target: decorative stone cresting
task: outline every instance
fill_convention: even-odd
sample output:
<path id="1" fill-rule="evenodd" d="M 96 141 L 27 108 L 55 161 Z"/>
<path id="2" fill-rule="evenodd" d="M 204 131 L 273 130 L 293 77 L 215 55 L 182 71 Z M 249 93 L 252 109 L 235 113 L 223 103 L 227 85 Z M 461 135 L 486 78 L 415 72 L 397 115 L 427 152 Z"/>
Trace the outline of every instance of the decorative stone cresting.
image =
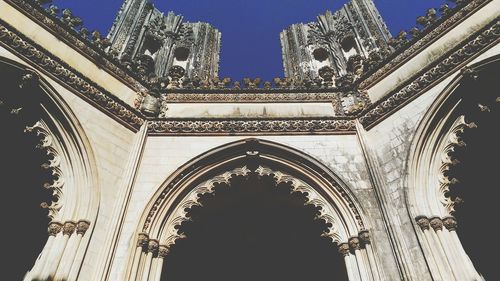
<path id="1" fill-rule="evenodd" d="M 446 174 L 450 171 L 451 167 L 456 165 L 460 162 L 452 156 L 454 151 L 459 147 L 465 146 L 465 143 L 462 141 L 461 136 L 466 129 L 476 128 L 476 124 L 472 123 L 466 123 L 464 116 L 462 114 L 454 123 L 451 130 L 441 158 L 441 165 L 439 169 L 439 183 L 440 185 L 437 196 L 449 214 L 454 214 L 456 203 L 460 201 L 460 199 L 452 199 L 448 194 L 452 185 L 457 183 L 459 181 L 455 178 L 451 178 Z"/>
<path id="2" fill-rule="evenodd" d="M 62 207 L 62 203 L 64 180 L 63 174 L 60 167 L 61 161 L 60 153 L 58 151 L 54 143 L 54 138 L 50 130 L 43 120 L 37 122 L 32 126 L 26 127 L 25 132 L 28 133 L 34 133 L 41 139 L 40 144 L 37 145 L 37 148 L 45 150 L 49 159 L 49 162 L 42 165 L 42 168 L 50 170 L 54 178 L 53 183 L 44 183 L 44 188 L 52 191 L 53 200 L 50 204 L 43 202 L 41 206 L 49 210 L 48 215 L 52 220 L 56 218 L 59 211 Z"/>
<path id="3" fill-rule="evenodd" d="M 188 194 L 177 206 L 166 223 L 160 239 L 161 244 L 168 248 L 175 244 L 177 239 L 185 238 L 184 234 L 178 232 L 178 228 L 183 222 L 191 220 L 187 216 L 189 209 L 195 206 L 202 206 L 200 199 L 202 195 L 214 193 L 216 184 L 225 184 L 230 185 L 230 179 L 239 176 L 247 176 L 250 172 L 255 172 L 261 176 L 272 176 L 276 181 L 276 186 L 281 183 L 286 183 L 291 185 L 291 192 L 301 192 L 307 199 L 306 205 L 313 205 L 319 209 L 319 214 L 315 219 L 324 220 L 328 226 L 328 230 L 323 233 L 322 236 L 331 238 L 333 243 L 339 243 L 347 240 L 347 234 L 342 231 L 339 224 L 339 219 L 340 215 L 330 205 L 325 198 L 320 195 L 315 189 L 303 181 L 292 176 L 266 167 L 260 166 L 253 171 L 245 166 L 218 175 L 209 180 L 205 181 L 198 185 L 192 190 Z M 146 232 L 149 226 L 150 219 L 148 219 L 142 231 Z M 150 213 L 151 217 L 155 213 Z"/>

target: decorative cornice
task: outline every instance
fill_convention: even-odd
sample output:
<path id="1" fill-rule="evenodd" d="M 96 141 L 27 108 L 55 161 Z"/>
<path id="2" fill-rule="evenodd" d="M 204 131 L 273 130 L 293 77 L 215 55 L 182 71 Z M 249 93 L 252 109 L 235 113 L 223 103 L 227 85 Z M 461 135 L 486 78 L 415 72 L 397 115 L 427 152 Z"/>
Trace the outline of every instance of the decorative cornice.
<path id="1" fill-rule="evenodd" d="M 307 92 L 303 91 L 295 93 L 291 91 L 282 92 L 268 91 L 261 91 L 252 93 L 248 91 L 243 90 L 238 92 L 220 91 L 212 93 L 198 93 L 194 92 L 188 93 L 166 93 L 165 101 L 169 103 L 253 103 L 278 102 L 289 103 L 312 102 L 316 103 L 325 102 L 331 102 L 339 96 L 340 92 L 331 92 L 331 89 L 327 92 L 320 92 L 317 90 L 313 92 Z"/>
<path id="2" fill-rule="evenodd" d="M 397 52 L 389 57 L 389 59 L 385 62 L 381 63 L 382 67 L 369 72 L 361 78 L 361 82 L 359 84 L 359 88 L 366 89 L 375 83 L 396 70 L 399 66 L 407 61 L 415 55 L 435 41 L 440 38 L 441 35 L 447 32 L 483 6 L 492 1 L 490 0 L 470 0 L 472 1 L 448 17 L 443 20 L 440 24 L 433 28 L 423 36 L 420 37 L 407 47 L 404 48 L 402 52 Z"/>
<path id="3" fill-rule="evenodd" d="M 115 98 L 108 92 L 69 66 L 65 63 L 54 57 L 47 51 L 22 35 L 4 22 L 0 20 L 0 44 L 8 48 L 12 52 L 37 65 L 43 71 L 51 75 L 53 79 L 57 80 L 71 89 L 86 100 L 99 107 L 104 111 L 115 117 L 125 124 L 129 127 L 137 129 L 143 124 L 144 119 L 136 110 L 120 101 L 119 99 Z"/>
<path id="4" fill-rule="evenodd" d="M 370 127 L 390 114 L 395 110 L 418 96 L 435 83 L 439 81 L 449 73 L 458 69 L 468 62 L 468 61 L 481 53 L 488 46 L 498 43 L 500 34 L 500 25 L 497 19 L 473 35 L 463 43 L 444 55 L 433 64 L 427 68 L 413 76 L 407 84 L 394 91 L 381 100 L 373 104 L 364 111 L 360 113 L 359 118 L 360 122 L 366 127 Z"/>
<path id="5" fill-rule="evenodd" d="M 167 120 L 153 121 L 149 122 L 149 133 L 153 135 L 193 135 L 197 136 L 202 135 L 254 135 L 263 134 L 268 135 L 275 134 L 353 134 L 355 131 L 355 120 L 323 118 L 307 119 L 294 118 L 296 119 L 205 119 L 183 120 Z"/>
<path id="6" fill-rule="evenodd" d="M 59 39 L 67 44 L 98 65 L 107 72 L 123 82 L 134 90 L 139 91 L 143 90 L 146 83 L 143 81 L 136 75 L 127 70 L 124 66 L 120 65 L 116 60 L 102 50 L 98 48 L 82 38 L 78 33 L 65 25 L 57 19 L 47 13 L 44 9 L 25 0 L 6 0 L 6 2 L 10 4 L 41 26 L 54 35 Z"/>
<path id="7" fill-rule="evenodd" d="M 337 119 L 331 118 L 303 119 L 298 118 L 282 119 L 241 119 L 237 120 L 205 119 L 198 118 L 177 120 L 173 119 L 152 119 L 149 128 L 149 133 L 155 135 L 213 135 L 288 134 L 334 134 L 355 133 L 353 117 L 338 117 Z M 132 107 L 127 105 L 58 59 L 53 57 L 50 53 L 20 34 L 13 28 L 0 21 L 0 44 L 17 54 L 25 60 L 37 65 L 40 70 L 48 74 L 103 111 L 129 128 L 136 130 L 142 125 L 146 118 Z M 497 42 L 500 32 L 498 21 L 494 21 L 448 53 L 444 55 L 433 65 L 414 76 L 407 84 L 389 94 L 385 98 L 370 106 L 358 114 L 361 123 L 368 128 L 385 118 L 395 110 L 416 97 L 451 72 L 461 67 L 468 61 L 478 55 L 489 46 Z"/>

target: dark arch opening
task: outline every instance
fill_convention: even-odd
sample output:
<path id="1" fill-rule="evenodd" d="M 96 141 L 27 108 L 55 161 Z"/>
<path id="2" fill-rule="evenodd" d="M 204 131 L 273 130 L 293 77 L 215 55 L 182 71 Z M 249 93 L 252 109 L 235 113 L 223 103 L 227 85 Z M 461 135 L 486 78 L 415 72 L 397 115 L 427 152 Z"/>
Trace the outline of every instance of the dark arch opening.
<path id="1" fill-rule="evenodd" d="M 313 52 L 313 56 L 315 60 L 322 62 L 328 59 L 329 55 L 328 51 L 324 48 L 321 47 L 316 49 Z"/>
<path id="2" fill-rule="evenodd" d="M 491 231 L 496 228 L 498 212 L 495 207 L 498 203 L 496 193 L 500 187 L 498 176 L 500 172 L 500 167 L 497 162 L 500 157 L 500 102 L 495 100 L 499 97 L 498 90 L 498 68 L 500 64 L 496 63 L 477 73 L 477 78 L 466 78 L 459 89 L 459 95 L 463 97 L 460 112 L 465 115 L 467 122 L 474 122 L 478 128 L 467 129 L 460 136 L 465 145 L 456 149 L 452 156 L 459 162 L 450 169 L 449 176 L 459 181 L 450 188 L 450 197 L 460 203 L 456 207 L 455 216 L 458 222 L 457 232 L 464 248 L 468 254 L 477 270 L 488 280 L 500 280 L 500 274 L 497 261 L 490 256 L 499 249 Z"/>
<path id="3" fill-rule="evenodd" d="M 345 53 L 346 52 L 347 52 L 354 48 L 355 48 L 356 44 L 355 40 L 353 36 L 349 36 L 345 38 L 341 41 L 341 46 Z"/>
<path id="4" fill-rule="evenodd" d="M 41 207 L 41 203 L 52 201 L 50 192 L 43 188 L 43 184 L 53 180 L 51 172 L 41 166 L 49 160 L 46 151 L 35 148 L 40 142 L 40 138 L 34 134 L 24 133 L 25 126 L 31 126 L 41 118 L 41 108 L 39 102 L 40 93 L 41 89 L 31 83 L 29 79 L 24 81 L 23 88 L 19 86 L 22 81 L 23 71 L 0 61 L 0 77 L 2 77 L 2 86 L 0 90 L 0 129 L 2 133 L 0 140 L 0 147 L 2 151 L 2 161 L 0 161 L 0 175 L 3 198 L 2 207 L 2 222 L 6 228 L 2 233 L 4 237 L 3 249 L 1 254 L 2 260 L 9 261 L 2 271 L 2 276 L 9 280 L 22 280 L 27 271 L 30 270 L 43 247 L 47 239 L 48 212 Z"/>
<path id="5" fill-rule="evenodd" d="M 231 280 L 348 280 L 344 262 L 336 246 L 330 239 L 320 236 L 329 227 L 323 220 L 315 220 L 319 210 L 311 205 L 304 205 L 306 199 L 304 195 L 299 193 L 292 193 L 289 184 L 281 183 L 277 185 L 271 176 L 259 176 L 252 172 L 246 177 L 240 176 L 232 178 L 229 185 L 219 184 L 215 186 L 215 193 L 201 197 L 202 207 L 194 207 L 189 210 L 190 221 L 182 224 L 178 232 L 185 234 L 188 238 L 178 240 L 165 260 L 161 280 L 177 281 L 202 280 L 216 280 L 220 281 Z"/>

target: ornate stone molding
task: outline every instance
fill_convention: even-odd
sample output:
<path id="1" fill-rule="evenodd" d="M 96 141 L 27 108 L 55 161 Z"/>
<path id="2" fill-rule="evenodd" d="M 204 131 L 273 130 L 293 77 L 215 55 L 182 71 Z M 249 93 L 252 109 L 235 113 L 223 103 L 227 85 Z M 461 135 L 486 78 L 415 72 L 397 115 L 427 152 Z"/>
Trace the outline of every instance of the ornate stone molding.
<path id="1" fill-rule="evenodd" d="M 194 206 L 202 206 L 200 201 L 201 195 L 215 193 L 214 186 L 221 183 L 230 185 L 230 179 L 237 176 L 247 176 L 250 172 L 255 172 L 261 176 L 272 176 L 275 180 L 277 185 L 281 183 L 288 183 L 291 187 L 291 192 L 301 192 L 307 199 L 304 205 L 312 205 L 319 208 L 320 212 L 315 219 L 323 220 L 329 225 L 328 229 L 322 236 L 331 238 L 333 242 L 338 243 L 343 239 L 347 239 L 347 235 L 343 229 L 343 225 L 339 220 L 340 216 L 334 208 L 312 187 L 303 181 L 292 176 L 263 166 L 258 166 L 255 170 L 251 170 L 246 166 L 225 172 L 199 184 L 193 189 L 176 205 L 175 209 L 171 212 L 160 238 L 161 244 L 169 249 L 179 239 L 185 238 L 184 234 L 178 232 L 178 228 L 184 221 L 189 221 L 188 210 Z M 154 204 L 150 213 L 149 212 L 142 230 L 144 232 L 148 231 L 152 221 L 166 197 L 166 191 L 164 191 Z M 349 203 L 350 207 L 353 211 L 359 225 L 363 225 L 358 212 L 354 205 Z"/>
<path id="2" fill-rule="evenodd" d="M 59 222 L 50 222 L 48 226 L 48 232 L 49 236 L 55 236 L 62 231 L 63 227 L 63 224 Z"/>
<path id="3" fill-rule="evenodd" d="M 375 103 L 359 114 L 359 121 L 365 126 L 370 126 L 377 122 L 408 101 L 416 97 L 431 85 L 443 78 L 447 74 L 457 69 L 469 60 L 479 54 L 488 46 L 498 42 L 500 34 L 500 22 L 494 21 L 472 36 L 463 43 L 437 60 L 435 65 L 416 74 L 406 85 L 390 94 L 383 99 Z"/>
<path id="4" fill-rule="evenodd" d="M 166 93 L 165 101 L 168 103 L 229 103 L 233 102 L 238 103 L 244 102 L 246 103 L 281 102 L 286 103 L 293 102 L 297 103 L 302 102 L 313 102 L 317 103 L 322 102 L 328 103 L 338 98 L 339 93 L 330 91 L 328 92 L 299 92 L 295 93 L 290 91 L 284 92 L 272 92 L 264 90 L 262 91 L 253 93 L 245 92 L 228 92 L 206 93 Z"/>
<path id="5" fill-rule="evenodd" d="M 319 118 L 315 119 L 242 119 L 238 120 L 232 119 L 223 120 L 211 119 L 175 120 L 169 120 L 153 121 L 149 122 L 149 133 L 153 135 L 237 135 L 260 134 L 310 134 L 314 133 L 331 134 L 353 134 L 355 131 L 355 121 L 351 119 L 346 119 Z"/>
<path id="6" fill-rule="evenodd" d="M 54 58 L 49 52 L 34 43 L 29 39 L 21 35 L 13 28 L 0 20 L 0 45 L 6 46 L 11 51 L 39 66 L 44 71 L 51 75 L 55 79 L 61 82 L 92 103 L 111 115 L 115 117 L 128 126 L 137 129 L 143 124 L 144 120 L 142 116 L 131 107 L 127 106 L 116 98 L 112 98 L 111 94 L 58 59 Z"/>
<path id="7" fill-rule="evenodd" d="M 461 136 L 466 129 L 476 128 L 475 123 L 466 123 L 464 115 L 457 118 L 451 127 L 441 158 L 441 164 L 439 168 L 439 181 L 440 185 L 437 194 L 440 201 L 446 209 L 449 214 L 453 214 L 457 203 L 462 200 L 459 198 L 450 198 L 449 193 L 450 187 L 458 182 L 457 179 L 449 177 L 448 173 L 452 167 L 460 163 L 453 155 L 457 148 L 465 146 L 465 143 L 462 141 Z"/>
<path id="8" fill-rule="evenodd" d="M 195 119 L 181 120 L 155 120 L 151 122 L 149 132 L 154 135 L 175 135 L 262 134 L 320 134 L 355 133 L 354 124 L 349 116 L 336 119 L 284 119 L 280 120 L 266 119 L 240 121 L 236 120 Z M 110 94 L 65 64 L 54 58 L 48 52 L 20 34 L 13 28 L 0 21 L 0 44 L 29 61 L 37 65 L 53 77 L 72 89 L 102 110 L 118 120 L 127 127 L 137 129 L 143 124 L 145 117 Z M 428 87 L 478 54 L 490 45 L 498 41 L 500 30 L 498 22 L 493 22 L 437 61 L 434 66 L 415 75 L 406 85 L 390 94 L 380 101 L 370 106 L 357 115 L 363 125 L 368 127 L 373 125 L 410 100 L 416 97 Z"/>
<path id="9" fill-rule="evenodd" d="M 391 57 L 386 63 L 382 63 L 383 66 L 373 71 L 368 72 L 366 76 L 362 78 L 362 80 L 359 84 L 360 89 L 365 89 L 383 78 L 392 72 L 403 63 L 408 60 L 423 49 L 436 40 L 443 34 L 447 32 L 456 25 L 461 22 L 467 17 L 472 14 L 481 7 L 492 1 L 490 0 L 471 0 L 469 3 L 439 24 L 423 36 L 419 37 L 415 42 L 401 52 L 397 53 Z"/>
<path id="10" fill-rule="evenodd" d="M 417 225 L 420 227 L 422 231 L 429 230 L 430 228 L 430 222 L 428 218 L 424 216 L 419 216 L 415 218 Z"/>
<path id="11" fill-rule="evenodd" d="M 53 200 L 50 204 L 45 202 L 41 204 L 43 208 L 48 209 L 48 217 L 54 220 L 62 207 L 63 200 L 62 199 L 63 195 L 64 177 L 61 167 L 61 158 L 60 153 L 54 142 L 54 137 L 48 126 L 42 120 L 37 122 L 32 126 L 26 127 L 25 132 L 28 133 L 34 133 L 40 138 L 40 142 L 37 146 L 37 148 L 46 151 L 48 162 L 42 165 L 42 168 L 50 171 L 53 177 L 53 181 L 49 183 L 45 183 L 43 187 L 53 192 L 52 193 Z"/>
<path id="12" fill-rule="evenodd" d="M 449 216 L 450 217 L 445 217 L 443 220 L 443 224 L 447 230 L 448 229 L 450 231 L 456 231 L 458 226 L 458 223 L 455 217 Z"/>
<path id="13" fill-rule="evenodd" d="M 129 86 L 137 91 L 143 91 L 145 82 L 141 80 L 138 76 L 132 73 L 118 63 L 119 62 L 102 50 L 94 46 L 89 41 L 85 40 L 73 30 L 69 28 L 55 18 L 47 14 L 43 9 L 24 0 L 5 0 L 7 2 L 26 15 L 34 21 L 42 26 L 61 40 L 101 67 L 109 73 L 125 83 Z"/>
<path id="14" fill-rule="evenodd" d="M 439 231 L 443 229 L 443 221 L 438 217 L 434 217 L 430 219 L 430 225 L 435 231 Z"/>

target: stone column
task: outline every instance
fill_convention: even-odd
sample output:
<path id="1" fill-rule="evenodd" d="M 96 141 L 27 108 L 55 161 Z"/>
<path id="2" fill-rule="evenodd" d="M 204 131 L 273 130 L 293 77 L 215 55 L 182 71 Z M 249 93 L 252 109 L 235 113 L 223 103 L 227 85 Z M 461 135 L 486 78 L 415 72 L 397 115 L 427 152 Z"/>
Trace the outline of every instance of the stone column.
<path id="1" fill-rule="evenodd" d="M 460 266 L 464 275 L 466 280 L 481 281 L 485 279 L 478 273 L 469 257 L 465 251 L 456 232 L 458 225 L 457 221 L 453 216 L 443 218 L 443 224 L 448 231 L 448 235 L 450 243 L 454 252 L 455 257 L 457 258 L 457 262 Z"/>
<path id="2" fill-rule="evenodd" d="M 457 265 L 450 265 L 454 261 L 450 260 L 450 254 L 449 249 L 444 247 L 444 243 L 447 241 L 443 241 L 444 239 L 442 232 L 443 226 L 442 220 L 438 217 L 431 217 L 430 220 L 430 225 L 434 231 L 434 236 L 435 236 L 434 240 L 436 241 L 435 248 L 438 252 L 441 257 L 441 264 L 438 264 L 439 268 L 448 269 L 449 272 L 447 278 L 444 280 L 457 280 L 457 275 L 455 268 L 453 268 Z"/>
<path id="3" fill-rule="evenodd" d="M 169 251 L 168 247 L 164 245 L 160 245 L 159 248 L 158 252 L 158 256 L 156 259 L 156 268 L 154 273 L 152 281 L 160 281 L 161 279 L 161 275 L 163 267 L 164 260 L 167 255 L 168 255 Z"/>
<path id="4" fill-rule="evenodd" d="M 54 245 L 54 241 L 56 237 L 62 230 L 63 224 L 59 222 L 51 222 L 48 227 L 48 231 L 49 237 L 39 257 L 36 261 L 32 269 L 26 276 L 24 279 L 25 281 L 39 278 L 43 270 Z"/>
<path id="5" fill-rule="evenodd" d="M 369 266 L 370 266 L 371 272 L 374 280 L 381 280 L 380 273 L 379 274 L 377 263 L 375 262 L 375 258 L 372 247 L 371 246 L 371 242 L 370 235 L 368 230 L 363 230 L 359 233 L 359 237 L 362 242 L 364 246 L 364 251 L 366 254 Z"/>
<path id="6" fill-rule="evenodd" d="M 143 250 L 147 247 L 149 239 L 148 235 L 144 233 L 140 233 L 138 236 L 138 240 L 136 246 L 133 263 L 131 271 L 129 280 L 134 281 L 136 280 L 139 267 L 139 264 L 143 255 Z"/>
<path id="7" fill-rule="evenodd" d="M 54 280 L 57 281 L 61 280 L 62 281 L 68 280 L 69 275 L 74 261 L 83 236 L 90 226 L 90 222 L 85 220 L 80 220 L 76 225 L 76 235 L 71 235 L 63 255 L 62 260 L 57 270 Z"/>
<path id="8" fill-rule="evenodd" d="M 439 254 L 435 252 L 437 247 L 436 242 L 430 230 L 430 223 L 429 219 L 425 216 L 419 216 L 415 218 L 417 224 L 423 232 L 424 236 L 423 242 L 427 247 L 430 252 L 430 256 L 426 256 L 427 262 L 431 271 L 433 279 L 437 281 L 446 281 L 449 274 L 446 269 L 439 266 L 443 263 L 442 258 Z"/>
<path id="9" fill-rule="evenodd" d="M 356 259 L 357 265 L 360 275 L 362 281 L 369 281 L 371 280 L 368 274 L 368 271 L 364 262 L 363 259 L 361 251 L 361 246 L 360 239 L 357 237 L 351 237 L 349 240 L 349 245 L 354 253 Z"/>
<path id="10" fill-rule="evenodd" d="M 76 228 L 76 223 L 72 221 L 68 221 L 63 224 L 62 231 L 62 236 L 60 235 L 56 236 L 52 253 L 49 258 L 47 264 L 42 272 L 42 280 L 44 280 L 55 275 L 55 273 L 60 263 L 70 236 L 73 234 Z"/>
<path id="11" fill-rule="evenodd" d="M 159 243 L 158 240 L 152 239 L 150 239 L 148 243 L 147 252 L 143 270 L 143 272 L 141 280 L 144 281 L 148 281 L 149 276 L 151 272 L 151 266 L 153 258 L 153 257 L 157 252 L 159 247 Z"/>
<path id="12" fill-rule="evenodd" d="M 339 252 L 343 255 L 345 262 L 349 281 L 360 281 L 361 279 L 359 275 L 359 271 L 357 267 L 356 262 L 354 258 L 351 254 L 350 252 L 350 248 L 348 243 L 343 243 L 339 245 Z"/>

